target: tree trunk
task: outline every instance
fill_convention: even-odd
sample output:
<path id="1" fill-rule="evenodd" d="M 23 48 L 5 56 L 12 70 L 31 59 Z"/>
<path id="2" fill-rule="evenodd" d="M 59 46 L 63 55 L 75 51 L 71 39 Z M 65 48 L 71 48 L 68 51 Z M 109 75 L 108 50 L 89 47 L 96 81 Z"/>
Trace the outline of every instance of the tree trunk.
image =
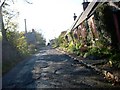
<path id="1" fill-rule="evenodd" d="M 2 12 L 2 6 L 3 6 L 5 2 L 4 1 L 0 7 L 0 30 L 2 33 L 3 42 L 5 40 L 7 40 L 6 35 L 6 31 L 4 27 L 3 17 Z"/>

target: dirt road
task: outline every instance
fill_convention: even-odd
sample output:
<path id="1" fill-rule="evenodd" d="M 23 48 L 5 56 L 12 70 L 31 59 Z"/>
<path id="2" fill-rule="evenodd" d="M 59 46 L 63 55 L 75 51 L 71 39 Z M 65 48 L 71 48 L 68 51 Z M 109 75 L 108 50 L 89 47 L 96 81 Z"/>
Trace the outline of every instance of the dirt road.
<path id="1" fill-rule="evenodd" d="M 108 87 L 113 87 L 111 84 L 106 82 L 102 76 L 98 75 L 92 70 L 75 61 L 68 56 L 57 51 L 56 50 L 49 47 L 46 47 L 39 51 L 40 52 L 34 55 L 34 56 L 27 60 L 25 60 L 21 62 L 8 73 L 3 77 L 3 90 L 5 89 L 22 88 L 31 89 L 35 90 L 39 88 L 77 88 L 86 88 L 97 87 L 101 88 Z"/>

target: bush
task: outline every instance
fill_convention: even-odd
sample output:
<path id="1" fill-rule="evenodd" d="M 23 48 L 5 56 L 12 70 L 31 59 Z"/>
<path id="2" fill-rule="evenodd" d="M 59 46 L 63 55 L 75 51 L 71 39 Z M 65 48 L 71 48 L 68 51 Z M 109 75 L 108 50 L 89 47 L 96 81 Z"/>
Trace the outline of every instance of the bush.
<path id="1" fill-rule="evenodd" d="M 120 70 L 120 53 L 115 53 L 117 54 L 112 55 L 109 60 L 109 61 L 113 62 L 111 63 L 112 65 L 112 67 L 119 68 Z"/>
<path id="2" fill-rule="evenodd" d="M 69 50 L 67 51 L 72 53 L 76 51 L 76 47 L 71 40 L 70 44 L 69 44 L 67 49 Z"/>
<path id="3" fill-rule="evenodd" d="M 90 47 L 88 51 L 88 52 L 85 53 L 84 57 L 93 56 L 101 58 L 109 58 L 111 54 L 111 52 L 109 48 L 107 47 Z"/>
<path id="4" fill-rule="evenodd" d="M 80 49 L 81 43 L 76 43 L 76 48 L 77 50 Z"/>

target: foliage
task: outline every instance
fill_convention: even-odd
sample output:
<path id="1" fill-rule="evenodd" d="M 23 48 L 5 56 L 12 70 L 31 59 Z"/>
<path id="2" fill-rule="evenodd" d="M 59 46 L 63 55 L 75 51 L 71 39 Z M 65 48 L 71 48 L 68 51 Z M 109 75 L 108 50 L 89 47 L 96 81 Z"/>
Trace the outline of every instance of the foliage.
<path id="1" fill-rule="evenodd" d="M 51 43 L 54 48 L 59 47 L 64 47 L 64 44 L 63 46 L 64 43 L 63 44 L 64 39 L 63 37 L 59 36 L 59 37 L 52 40 L 51 39 Z"/>
<path id="2" fill-rule="evenodd" d="M 71 31 L 68 35 L 70 36 L 71 40 L 67 40 L 69 41 L 68 43 L 64 42 L 64 38 L 62 37 L 60 37 L 58 41 L 60 41 L 59 45 L 63 47 L 61 48 L 66 48 L 67 51 L 73 53 L 75 53 L 80 56 L 85 57 L 85 58 L 91 56 L 99 58 L 97 59 L 104 58 L 108 58 L 106 59 L 110 58 L 111 62 L 112 60 L 113 66 L 120 68 L 120 62 L 119 58 L 120 56 L 119 54 L 115 54 L 113 53 L 115 49 L 118 49 L 119 52 L 118 43 L 116 35 L 114 28 L 113 13 L 110 6 L 106 3 L 105 3 L 100 6 L 99 6 L 95 12 L 94 16 L 95 22 L 94 22 L 96 27 L 97 33 L 98 34 L 93 33 L 92 31 L 93 31 L 90 24 L 89 27 L 85 22 L 83 22 L 85 27 L 87 31 L 87 37 L 84 41 L 83 39 L 79 37 L 79 39 L 74 38 L 73 31 Z"/>
<path id="3" fill-rule="evenodd" d="M 6 0 L 5 4 L 3 6 L 3 14 L 4 28 L 5 34 L 2 35 L 7 39 L 8 42 L 9 40 L 9 44 L 10 42 L 12 46 L 14 46 L 17 51 L 19 51 L 20 54 L 24 56 L 25 56 L 33 52 L 34 50 L 33 45 L 28 46 L 26 39 L 24 35 L 24 32 L 17 32 L 17 28 L 18 24 L 17 22 L 17 18 L 19 14 L 20 13 L 16 11 L 11 8 L 10 9 L 11 3 L 11 1 L 8 1 Z M 43 34 L 41 34 L 37 32 L 36 33 L 36 38 L 38 42 L 39 45 L 45 45 L 45 40 L 42 35 Z M 31 51 L 29 48 L 27 47 L 31 47 Z"/>
<path id="4" fill-rule="evenodd" d="M 17 20 L 19 13 L 18 11 L 11 8 L 12 2 L 7 0 L 6 1 L 3 6 L 2 11 L 3 18 L 4 26 L 5 31 L 11 30 L 9 31 L 13 30 L 16 30 L 17 28 L 17 24 L 18 26 Z"/>
<path id="5" fill-rule="evenodd" d="M 80 49 L 80 48 L 82 44 L 79 42 L 76 43 L 76 48 L 77 50 Z"/>
<path id="6" fill-rule="evenodd" d="M 25 41 L 24 33 L 21 33 L 17 32 L 17 24 L 18 26 L 16 19 L 17 21 L 17 18 L 19 14 L 19 13 L 15 11 L 11 8 L 10 7 L 11 2 L 10 1 L 8 2 L 7 0 L 3 6 L 2 12 L 4 24 L 2 32 L 4 31 L 6 33 L 2 33 L 3 35 L 4 40 L 3 38 L 4 41 L 2 42 L 6 42 L 5 41 L 10 43 L 10 45 L 11 45 L 18 51 L 19 51 L 20 54 L 24 56 L 28 55 L 29 53 L 29 51 L 27 47 L 28 47 L 27 44 L 26 39 Z"/>
<path id="7" fill-rule="evenodd" d="M 64 34 L 66 33 L 59 35 L 59 37 L 54 39 L 53 41 L 54 43 L 53 42 L 54 45 L 52 46 L 57 47 L 67 48 L 68 46 L 68 42 L 65 37 Z"/>
<path id="8" fill-rule="evenodd" d="M 100 38 L 105 44 L 110 43 L 112 47 L 112 49 L 117 50 L 115 49 L 119 49 L 118 46 L 119 48 L 118 44 L 117 37 L 114 27 L 115 28 L 114 26 L 113 13 L 111 9 L 112 9 L 109 5 L 105 3 L 106 4 L 101 5 L 96 11 L 96 16 L 95 14 L 96 19 L 95 17 L 96 20 L 95 20 L 97 27 L 98 32 L 99 30 L 99 34 Z"/>
<path id="9" fill-rule="evenodd" d="M 60 46 L 59 39 L 60 38 L 55 38 L 54 41 L 53 39 L 51 43 L 54 48 L 59 47 Z"/>
<path id="10" fill-rule="evenodd" d="M 106 4 L 101 5 L 98 9 L 97 7 L 96 13 L 95 17 L 96 16 L 95 20 L 96 19 L 95 21 L 97 26 L 97 31 L 98 29 L 99 33 L 100 38 L 99 38 L 102 45 L 101 50 L 100 50 L 102 54 L 106 55 L 110 58 L 110 62 L 112 62 L 112 66 L 115 67 L 120 68 L 120 61 L 119 59 L 120 55 L 117 53 L 113 53 L 120 50 L 119 47 L 118 40 L 117 42 L 117 37 L 114 27 L 115 29 L 114 25 L 113 14 L 114 14 L 111 9 L 113 8 L 111 7 L 109 7 L 109 5 L 105 3 Z"/>
<path id="11" fill-rule="evenodd" d="M 110 57 L 112 53 L 111 52 L 111 48 L 108 46 L 102 46 L 100 43 L 100 46 L 89 47 L 88 51 L 85 53 L 84 57 L 92 56 L 100 58 L 109 58 Z"/>
<path id="12" fill-rule="evenodd" d="M 58 44 L 60 44 L 60 47 L 62 45 L 64 41 L 64 37 L 63 36 L 59 36 L 58 39 Z"/>
<path id="13" fill-rule="evenodd" d="M 117 54 L 112 55 L 109 60 L 110 61 L 112 62 L 112 66 L 115 68 L 119 68 L 120 70 L 120 53 L 115 53 Z"/>
<path id="14" fill-rule="evenodd" d="M 8 60 L 3 60 L 2 64 L 3 63 L 2 67 L 3 65 L 2 69 L 3 68 L 2 72 L 3 74 L 10 70 L 12 67 L 16 65 L 16 63 L 18 63 L 21 59 L 22 61 L 23 57 L 27 55 L 30 54 L 30 53 L 27 47 L 28 47 L 27 44 L 26 40 L 24 36 L 24 33 L 21 33 L 17 32 L 17 27 L 18 23 L 17 22 L 17 18 L 19 14 L 19 12 L 12 10 L 14 9 L 10 7 L 13 3 L 14 5 L 14 1 L 16 0 L 3 0 L 2 2 L 1 0 L 0 13 L 0 23 L 2 24 L 0 28 L 1 33 L 2 31 L 2 37 L 0 34 L 0 39 L 2 39 L 3 47 L 5 48 L 3 48 L 5 53 L 6 54 L 2 56 L 6 57 L 8 57 L 3 59 L 10 59 Z M 10 52 L 8 50 L 7 46 L 8 46 L 10 51 L 13 52 L 17 53 L 14 55 L 10 54 Z M 20 57 L 21 55 L 22 57 Z"/>
<path id="15" fill-rule="evenodd" d="M 11 31 L 7 31 L 7 38 L 10 43 L 19 51 L 21 55 L 25 55 L 25 56 L 29 54 L 31 52 L 29 52 L 27 43 L 23 32 L 19 33 L 20 32 Z"/>
<path id="16" fill-rule="evenodd" d="M 37 46 L 35 45 L 32 44 L 28 45 L 28 44 L 25 37 L 24 32 L 11 31 L 7 31 L 7 38 L 10 43 L 19 51 L 21 55 L 25 56 L 35 52 L 36 51 L 35 47 Z M 38 47 L 43 46 L 44 46 L 46 42 L 41 33 L 36 32 L 36 38 L 37 42 L 36 40 L 37 44 Z"/>
<path id="17" fill-rule="evenodd" d="M 69 50 L 67 51 L 72 53 L 75 52 L 76 48 L 72 41 L 71 41 L 68 46 L 67 50 Z"/>
<path id="18" fill-rule="evenodd" d="M 90 47 L 88 54 L 91 55 L 98 56 L 102 53 L 101 52 L 100 48 L 96 47 L 92 47 L 91 49 Z"/>

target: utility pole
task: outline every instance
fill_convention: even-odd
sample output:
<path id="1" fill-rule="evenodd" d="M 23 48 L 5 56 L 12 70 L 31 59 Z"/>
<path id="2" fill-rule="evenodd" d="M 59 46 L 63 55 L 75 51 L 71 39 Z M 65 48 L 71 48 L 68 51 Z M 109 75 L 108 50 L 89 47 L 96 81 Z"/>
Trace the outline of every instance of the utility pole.
<path id="1" fill-rule="evenodd" d="M 26 19 L 24 19 L 25 25 L 25 34 L 27 34 L 27 30 Z"/>
<path id="2" fill-rule="evenodd" d="M 24 19 L 25 27 L 25 36 L 27 43 L 27 50 L 28 48 L 28 42 L 27 31 L 26 19 Z"/>

